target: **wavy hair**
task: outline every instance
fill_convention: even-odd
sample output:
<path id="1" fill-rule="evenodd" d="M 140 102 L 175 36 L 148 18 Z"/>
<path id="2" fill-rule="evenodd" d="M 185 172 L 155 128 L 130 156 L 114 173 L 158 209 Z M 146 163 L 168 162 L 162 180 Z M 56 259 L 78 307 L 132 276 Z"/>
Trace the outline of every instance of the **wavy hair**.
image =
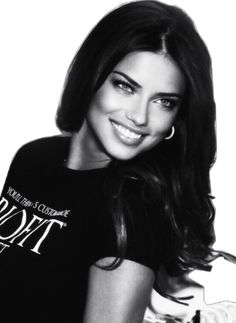
<path id="1" fill-rule="evenodd" d="M 108 13 L 91 31 L 76 54 L 69 68 L 56 119 L 58 127 L 63 131 L 78 131 L 86 115 L 92 97 L 101 86 L 114 67 L 128 54 L 135 51 L 142 51 L 161 52 L 171 57 L 182 71 L 185 76 L 187 87 L 184 99 L 175 124 L 175 137 L 168 141 L 163 141 L 151 150 L 126 162 L 112 161 L 112 179 L 107 182 L 114 225 L 116 231 L 119 256 L 116 260 L 108 269 L 117 267 L 124 257 L 127 243 L 127 232 L 126 228 L 127 214 L 134 212 L 133 206 L 127 197 L 127 191 L 132 184 L 135 188 L 136 196 L 144 207 L 153 224 L 160 225 L 155 220 L 156 214 L 163 219 L 162 225 L 165 231 L 164 241 L 165 251 L 162 261 L 167 271 L 174 276 L 195 269 L 210 270 L 210 261 L 224 253 L 213 251 L 212 246 L 215 240 L 213 224 L 215 215 L 212 199 L 209 174 L 211 166 L 214 165 L 216 150 L 215 115 L 215 104 L 213 94 L 211 60 L 207 47 L 197 31 L 191 18 L 180 8 L 151 0 L 141 0 L 125 4 Z"/>

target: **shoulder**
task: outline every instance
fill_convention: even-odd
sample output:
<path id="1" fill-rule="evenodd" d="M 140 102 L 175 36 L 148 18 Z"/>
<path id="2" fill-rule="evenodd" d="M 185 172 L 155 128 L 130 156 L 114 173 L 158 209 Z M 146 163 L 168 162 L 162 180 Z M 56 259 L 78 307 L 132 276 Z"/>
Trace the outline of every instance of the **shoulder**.
<path id="1" fill-rule="evenodd" d="M 29 142 L 23 145 L 18 151 L 18 153 L 28 153 L 30 154 L 35 153 L 39 154 L 43 152 L 49 152 L 50 154 L 50 150 L 53 149 L 59 150 L 68 143 L 70 137 L 61 135 L 54 135 L 56 136 L 46 137 L 40 138 Z"/>
<path id="2" fill-rule="evenodd" d="M 70 137 L 59 135 L 56 136 L 46 137 L 37 139 L 32 141 L 25 144 L 21 147 L 19 149 L 14 156 L 12 164 L 18 165 L 22 163 L 26 165 L 29 164 L 42 163 L 45 161 L 49 161 L 54 159 L 58 156 L 62 155 L 68 150 Z"/>

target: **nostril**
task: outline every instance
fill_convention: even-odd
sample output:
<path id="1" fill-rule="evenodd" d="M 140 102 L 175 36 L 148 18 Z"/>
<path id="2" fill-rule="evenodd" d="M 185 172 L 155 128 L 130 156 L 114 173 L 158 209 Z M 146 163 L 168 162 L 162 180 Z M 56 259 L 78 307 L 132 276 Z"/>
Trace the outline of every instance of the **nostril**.
<path id="1" fill-rule="evenodd" d="M 126 118 L 131 121 L 136 125 L 140 126 L 147 125 L 147 119 L 146 114 L 142 113 L 144 114 L 138 113 L 133 113 L 129 111 L 129 112 L 126 113 Z"/>

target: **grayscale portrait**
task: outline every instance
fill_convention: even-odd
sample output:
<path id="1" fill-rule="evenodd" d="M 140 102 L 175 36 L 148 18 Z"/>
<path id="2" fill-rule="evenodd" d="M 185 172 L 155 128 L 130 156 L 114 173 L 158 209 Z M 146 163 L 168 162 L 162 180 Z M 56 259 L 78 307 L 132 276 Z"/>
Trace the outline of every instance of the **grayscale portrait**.
<path id="1" fill-rule="evenodd" d="M 236 74 L 234 39 L 235 22 L 233 4 L 228 0 L 222 4 L 210 1 L 198 2 L 181 0 L 95 1 L 14 1 L 0 5 L 2 38 L 0 66 L 1 97 L 0 248 L 0 270 L 1 278 L 0 315 L 2 323 L 170 323 L 178 322 L 187 323 L 236 322 L 236 246 L 234 206 L 235 162 L 234 124 L 235 120 L 234 95 L 234 78 Z"/>

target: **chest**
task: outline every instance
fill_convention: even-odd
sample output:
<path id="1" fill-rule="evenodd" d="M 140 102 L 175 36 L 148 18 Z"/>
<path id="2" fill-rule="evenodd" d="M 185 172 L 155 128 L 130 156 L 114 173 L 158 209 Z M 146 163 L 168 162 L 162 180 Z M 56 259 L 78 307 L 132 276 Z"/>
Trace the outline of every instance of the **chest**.
<path id="1" fill-rule="evenodd" d="M 98 234 L 104 229 L 105 217 L 107 220 L 107 214 L 103 198 L 91 184 L 91 180 L 68 177 L 57 173 L 33 174 L 23 172 L 16 177 L 10 177 L 7 181 L 0 202 L 0 257 L 4 263 L 8 264 L 9 268 L 17 265 L 20 269 L 24 265 L 26 271 L 42 272 L 65 271 L 80 271 L 84 268 L 88 268 L 91 263 L 91 255 L 96 252 L 96 248 L 99 238 Z"/>

